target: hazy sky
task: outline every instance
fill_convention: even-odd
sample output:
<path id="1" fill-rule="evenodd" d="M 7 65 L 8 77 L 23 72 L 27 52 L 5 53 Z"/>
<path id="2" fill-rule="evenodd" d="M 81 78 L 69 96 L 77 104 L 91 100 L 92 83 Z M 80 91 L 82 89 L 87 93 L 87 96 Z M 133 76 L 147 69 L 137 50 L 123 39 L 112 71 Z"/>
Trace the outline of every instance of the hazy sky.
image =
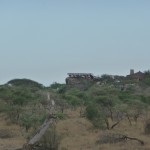
<path id="1" fill-rule="evenodd" d="M 49 85 L 55 81 L 63 83 L 64 82 L 68 72 L 94 73 L 94 75 L 100 75 L 105 73 L 110 74 L 115 74 L 124 75 L 128 74 L 130 69 L 135 69 L 135 71 L 142 71 L 150 69 L 150 0 L 0 0 L 0 79 L 0 84 L 6 83 L 8 81 L 15 78 L 28 78 L 39 82 L 45 85 Z"/>

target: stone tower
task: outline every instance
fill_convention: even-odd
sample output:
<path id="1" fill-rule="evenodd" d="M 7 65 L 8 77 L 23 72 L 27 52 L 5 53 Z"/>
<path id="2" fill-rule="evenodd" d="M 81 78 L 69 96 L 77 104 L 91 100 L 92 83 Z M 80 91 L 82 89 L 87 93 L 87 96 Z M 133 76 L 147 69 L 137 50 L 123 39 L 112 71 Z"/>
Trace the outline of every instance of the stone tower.
<path id="1" fill-rule="evenodd" d="M 130 75 L 133 75 L 134 73 L 134 69 L 130 69 Z"/>

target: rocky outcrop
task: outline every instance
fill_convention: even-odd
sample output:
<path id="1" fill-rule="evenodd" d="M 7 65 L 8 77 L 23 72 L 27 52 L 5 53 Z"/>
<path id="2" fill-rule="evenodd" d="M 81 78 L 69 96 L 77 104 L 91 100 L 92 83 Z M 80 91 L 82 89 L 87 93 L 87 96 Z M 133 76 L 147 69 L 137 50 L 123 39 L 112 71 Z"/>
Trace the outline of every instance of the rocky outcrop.
<path id="1" fill-rule="evenodd" d="M 95 76 L 91 73 L 68 73 L 69 78 L 68 76 L 66 79 L 66 85 L 70 86 L 71 87 L 75 87 L 80 89 L 81 90 L 87 89 L 89 87 L 94 83 L 98 82 L 100 79 L 100 78 Z"/>
<path id="2" fill-rule="evenodd" d="M 82 78 L 77 78 L 70 77 L 66 78 L 66 84 L 71 87 L 75 87 L 81 89 L 82 90 L 87 89 L 90 85 L 94 83 L 94 80 L 90 79 Z"/>

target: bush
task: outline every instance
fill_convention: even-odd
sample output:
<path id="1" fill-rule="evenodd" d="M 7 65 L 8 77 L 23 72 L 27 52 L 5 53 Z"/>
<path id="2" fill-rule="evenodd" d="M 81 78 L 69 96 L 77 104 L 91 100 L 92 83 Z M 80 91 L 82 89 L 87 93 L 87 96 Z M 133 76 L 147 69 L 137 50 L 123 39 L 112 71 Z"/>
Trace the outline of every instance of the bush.
<path id="1" fill-rule="evenodd" d="M 33 114 L 25 114 L 21 117 L 20 121 L 20 125 L 23 126 L 26 130 L 27 133 L 29 129 L 32 128 L 36 129 L 37 125 L 38 127 L 40 123 L 39 118 L 40 117 Z"/>
<path id="2" fill-rule="evenodd" d="M 65 119 L 65 115 L 62 113 L 56 113 L 55 116 L 56 118 L 61 120 Z"/>
<path id="3" fill-rule="evenodd" d="M 7 84 L 9 85 L 10 84 L 12 86 L 20 86 L 24 87 L 27 86 L 25 87 L 35 88 L 42 89 L 43 87 L 43 85 L 35 81 L 28 79 L 12 79 L 14 80 L 10 80 Z"/>
<path id="4" fill-rule="evenodd" d="M 145 84 L 145 85 L 150 86 L 150 77 L 145 78 L 142 82 Z"/>
<path id="5" fill-rule="evenodd" d="M 109 144 L 107 143 L 112 144 L 113 144 L 121 142 L 124 142 L 124 136 L 120 134 L 110 133 L 106 133 L 108 134 L 105 134 L 95 143 L 100 144 Z"/>
<path id="6" fill-rule="evenodd" d="M 106 116 L 103 111 L 102 109 L 98 108 L 97 107 L 97 106 L 93 104 L 94 105 L 91 105 L 87 106 L 86 111 L 86 116 L 92 123 L 95 128 L 104 129 L 106 129 L 106 124 L 105 119 L 106 121 Z"/>
<path id="7" fill-rule="evenodd" d="M 63 97 L 63 100 L 64 98 L 67 102 L 68 103 L 74 107 L 76 107 L 80 105 L 81 101 L 77 96 L 69 94 L 65 94 Z"/>
<path id="8" fill-rule="evenodd" d="M 145 129 L 144 127 L 145 134 L 150 134 L 150 120 L 147 120 L 145 124 Z"/>
<path id="9" fill-rule="evenodd" d="M 141 102 L 142 102 L 146 104 L 150 105 L 150 97 L 147 97 L 143 95 L 141 95 L 140 98 Z"/>
<path id="10" fill-rule="evenodd" d="M 97 110 L 95 105 L 89 105 L 88 107 L 87 105 L 86 112 L 86 116 L 89 120 L 93 120 L 98 117 L 98 110 Z"/>

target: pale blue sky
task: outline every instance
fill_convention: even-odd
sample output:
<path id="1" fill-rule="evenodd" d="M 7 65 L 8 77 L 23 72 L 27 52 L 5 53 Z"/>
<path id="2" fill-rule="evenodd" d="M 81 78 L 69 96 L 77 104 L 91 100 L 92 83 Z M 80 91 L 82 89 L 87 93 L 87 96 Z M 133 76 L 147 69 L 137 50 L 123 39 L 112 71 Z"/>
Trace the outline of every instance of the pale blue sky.
<path id="1" fill-rule="evenodd" d="M 55 81 L 63 83 L 68 72 L 76 72 L 93 73 L 96 75 L 100 75 L 105 73 L 110 74 L 127 75 L 132 67 L 136 71 L 150 69 L 150 1 L 148 0 L 0 0 L 0 67 L 1 71 L 0 76 L 0 84 L 6 83 L 8 81 L 15 78 L 28 78 L 39 82 L 45 85 L 49 85 Z"/>

